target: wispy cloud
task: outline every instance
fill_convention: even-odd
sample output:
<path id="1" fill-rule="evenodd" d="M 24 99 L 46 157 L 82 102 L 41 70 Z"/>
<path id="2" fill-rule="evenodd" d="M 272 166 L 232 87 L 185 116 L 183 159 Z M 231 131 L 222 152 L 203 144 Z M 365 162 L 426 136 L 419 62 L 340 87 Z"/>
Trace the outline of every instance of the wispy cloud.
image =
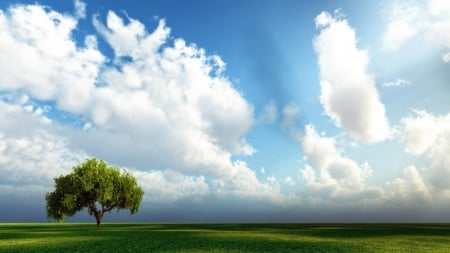
<path id="1" fill-rule="evenodd" d="M 426 1 L 397 1 L 392 3 L 386 16 L 390 19 L 383 37 L 383 49 L 390 51 L 395 51 L 399 49 L 408 42 L 415 40 L 425 41 L 428 45 L 433 47 L 441 51 L 447 51 L 442 54 L 442 60 L 447 64 L 450 45 L 450 36 L 447 31 L 450 29 L 450 19 L 448 15 L 450 8 L 448 1 L 442 0 L 430 0 Z"/>
<path id="2" fill-rule="evenodd" d="M 410 86 L 413 84 L 410 81 L 402 79 L 398 79 L 392 82 L 386 82 L 381 85 L 384 87 L 399 87 Z"/>

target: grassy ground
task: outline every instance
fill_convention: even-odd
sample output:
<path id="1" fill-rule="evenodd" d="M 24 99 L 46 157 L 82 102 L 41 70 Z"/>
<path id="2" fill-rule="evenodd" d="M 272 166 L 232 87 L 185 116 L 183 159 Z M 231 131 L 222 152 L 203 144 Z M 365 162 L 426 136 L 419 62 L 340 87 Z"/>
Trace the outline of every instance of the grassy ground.
<path id="1" fill-rule="evenodd" d="M 450 224 L 441 225 L 435 224 L 161 224 L 131 223 L 127 224 L 115 223 L 104 223 L 101 228 L 97 229 L 94 223 L 76 224 L 72 223 L 59 224 L 51 223 L 16 223 L 12 224 L 0 223 L 0 252 L 152 252 L 450 252 Z"/>

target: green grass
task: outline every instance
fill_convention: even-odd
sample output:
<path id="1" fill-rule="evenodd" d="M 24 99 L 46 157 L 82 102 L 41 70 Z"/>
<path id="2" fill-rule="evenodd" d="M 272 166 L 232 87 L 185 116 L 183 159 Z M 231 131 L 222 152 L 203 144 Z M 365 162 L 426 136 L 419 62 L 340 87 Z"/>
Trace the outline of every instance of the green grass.
<path id="1" fill-rule="evenodd" d="M 104 223 L 101 228 L 97 229 L 94 223 L 0 223 L 0 252 L 156 252 L 450 252 L 450 224 L 194 224 L 114 223 Z"/>

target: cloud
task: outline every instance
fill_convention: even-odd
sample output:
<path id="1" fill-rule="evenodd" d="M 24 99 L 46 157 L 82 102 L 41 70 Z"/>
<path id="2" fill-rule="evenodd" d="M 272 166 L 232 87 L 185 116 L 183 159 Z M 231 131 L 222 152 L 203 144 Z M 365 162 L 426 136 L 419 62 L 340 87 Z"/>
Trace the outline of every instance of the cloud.
<path id="1" fill-rule="evenodd" d="M 442 60 L 446 63 L 450 62 L 450 52 L 446 53 L 442 55 Z"/>
<path id="2" fill-rule="evenodd" d="M 354 161 L 342 155 L 340 151 L 336 148 L 336 142 L 334 138 L 322 136 L 318 134 L 312 125 L 305 126 L 305 133 L 302 139 L 302 148 L 307 164 L 305 168 L 300 170 L 300 174 L 305 183 L 309 193 L 320 197 L 334 199 L 351 199 L 356 196 L 365 197 L 363 193 L 368 193 L 374 190 L 367 187 L 365 182 L 372 172 L 367 162 L 359 165 Z"/>
<path id="3" fill-rule="evenodd" d="M 78 162 L 82 160 L 84 156 L 83 152 L 74 152 L 67 148 L 67 141 L 45 117 L 26 110 L 27 105 L 18 105 L 8 104 L 0 101 L 0 185 L 6 185 L 13 186 L 20 185 L 19 188 L 25 185 L 48 186 L 53 184 L 53 178 L 66 173 Z"/>
<path id="4" fill-rule="evenodd" d="M 207 196 L 210 192 L 209 186 L 205 181 L 205 176 L 187 176 L 179 172 L 170 170 L 162 171 L 146 171 L 132 170 L 131 172 L 138 178 L 139 184 L 141 184 L 145 193 L 144 197 L 147 202 L 154 203 L 170 203 L 182 199 L 190 198 L 196 201 L 201 201 L 203 196 Z"/>
<path id="5" fill-rule="evenodd" d="M 76 0 L 74 1 L 75 11 L 75 16 L 80 19 L 82 19 L 86 18 L 86 3 L 85 3 L 80 0 Z"/>
<path id="6" fill-rule="evenodd" d="M 285 183 L 290 186 L 294 186 L 295 185 L 295 181 L 291 178 L 293 177 L 288 176 L 286 178 L 285 176 L 284 183 Z"/>
<path id="7" fill-rule="evenodd" d="M 404 3 L 396 3 L 390 8 L 390 12 L 392 17 L 387 27 L 387 30 L 383 36 L 383 42 L 382 49 L 388 51 L 393 51 L 397 50 L 400 46 L 415 36 L 420 28 L 420 24 L 415 21 L 418 16 L 420 11 L 418 7 L 414 6 Z"/>
<path id="8" fill-rule="evenodd" d="M 215 75 L 215 69 L 225 67 L 216 55 L 206 55 L 205 50 L 194 45 L 187 45 L 183 39 L 175 39 L 172 46 L 169 38 L 170 30 L 162 19 L 153 33 L 148 33 L 143 24 L 131 18 L 126 23 L 112 11 L 108 12 L 105 26 L 95 16 L 92 23 L 116 53 L 112 67 L 102 65 L 106 60 L 96 45 L 97 38 L 92 35 L 86 36 L 84 47 L 78 47 L 70 35 L 77 25 L 76 19 L 37 5 L 18 5 L 1 14 L 1 21 L 6 28 L 0 34 L 3 42 L 0 51 L 6 56 L 13 52 L 20 52 L 13 62 L 0 62 L 3 90 L 24 90 L 28 96 L 45 101 L 56 101 L 58 109 L 81 116 L 93 127 L 91 131 L 75 133 L 72 145 L 119 164 L 130 163 L 127 154 L 132 153 L 133 160 L 129 166 L 165 169 L 170 168 L 187 172 L 203 173 L 218 175 L 225 164 L 229 164 L 231 154 L 252 154 L 254 149 L 243 139 L 253 124 L 253 109 L 226 77 Z M 167 162 L 166 154 L 173 154 L 174 162 Z M 122 57 L 131 57 L 131 61 L 123 61 Z M 51 43 L 57 43 L 57 48 Z"/>
<path id="9" fill-rule="evenodd" d="M 388 184 L 395 186 L 395 196 L 392 196 L 391 198 L 403 201 L 406 201 L 414 204 L 421 203 L 429 203 L 432 199 L 431 194 L 427 186 L 426 186 L 422 177 L 414 166 L 408 166 L 403 170 L 404 178 L 398 178 Z"/>
<path id="10" fill-rule="evenodd" d="M 424 32 L 429 39 L 438 46 L 446 48 L 447 50 L 450 49 L 450 36 L 447 31 L 450 29 L 450 18 L 448 14 L 450 10 L 450 5 L 448 1 L 436 0 L 429 0 L 426 8 L 422 10 L 427 11 L 430 16 L 428 20 L 425 21 L 427 25 L 424 30 Z"/>
<path id="11" fill-rule="evenodd" d="M 87 36 L 83 47 L 78 47 L 72 39 L 71 33 L 78 23 L 74 17 L 64 15 L 38 5 L 16 5 L 5 12 L 0 11 L 0 26 L 5 28 L 0 31 L 0 54 L 4 57 L 0 58 L 0 89 L 7 90 L 22 90 L 28 95 L 40 100 L 55 100 L 60 108 L 72 113 L 81 113 L 86 110 L 89 104 L 98 75 L 100 66 L 104 60 L 104 56 L 97 50 L 96 39 L 92 36 Z"/>
<path id="12" fill-rule="evenodd" d="M 447 31 L 450 29 L 450 17 L 447 15 L 450 9 L 448 1 L 443 0 L 430 0 L 422 2 L 409 1 L 407 2 L 394 2 L 387 12 L 388 19 L 390 19 L 383 37 L 383 44 L 382 49 L 390 51 L 394 51 L 398 50 L 409 41 L 415 39 L 420 40 L 440 51 L 447 51 L 442 54 L 442 60 L 447 64 L 450 47 L 450 36 Z"/>
<path id="13" fill-rule="evenodd" d="M 102 36 L 87 35 L 82 45 L 73 40 L 72 34 L 77 30 L 77 21 L 85 12 L 83 2 L 75 2 L 75 16 L 62 14 L 40 5 L 14 5 L 5 12 L 0 12 L 0 25 L 5 28 L 0 31 L 0 53 L 5 56 L 0 59 L 0 90 L 7 94 L 20 94 L 16 101 L 21 111 L 5 114 L 0 125 L 0 132 L 11 131 L 2 135 L 0 173 L 8 175 L 9 184 L 26 184 L 27 175 L 30 180 L 38 176 L 40 183 L 52 182 L 51 177 L 68 172 L 82 157 L 95 156 L 119 167 L 129 168 L 137 175 L 144 188 L 155 201 L 177 201 L 183 198 L 201 198 L 206 195 L 252 198 L 280 203 L 286 200 L 276 180 L 259 178 L 238 156 L 251 155 L 257 151 L 245 140 L 245 136 L 254 124 L 253 108 L 223 73 L 226 65 L 218 55 L 207 55 L 205 50 L 180 38 L 173 38 L 164 20 L 159 20 L 154 31 L 148 32 L 145 26 L 137 20 L 131 18 L 123 19 L 113 12 L 109 11 L 104 24 L 97 15 L 92 20 L 95 29 Z M 103 39 L 113 50 L 114 54 L 110 60 L 97 47 L 98 39 Z M 61 116 L 54 117 L 55 112 L 79 119 L 79 127 L 63 125 Z M 34 130 L 14 137 L 9 132 L 30 127 Z M 44 108 L 48 103 L 55 104 L 53 116 Z M 12 105 L 4 103 L 0 113 L 8 112 Z M 18 122 L 30 124 L 17 126 Z M 35 123 L 38 119 L 46 123 Z"/>
<path id="14" fill-rule="evenodd" d="M 444 115 L 436 115 L 423 111 L 415 111 L 415 116 L 412 116 L 402 119 L 403 133 L 403 141 L 405 145 L 405 151 L 415 155 L 426 155 L 430 162 L 429 167 L 426 171 L 426 175 L 429 182 L 430 187 L 437 191 L 444 191 L 450 189 L 446 179 L 450 177 L 450 160 L 448 155 L 450 151 L 450 114 Z"/>
<path id="15" fill-rule="evenodd" d="M 418 155 L 422 154 L 428 150 L 432 147 L 441 131 L 441 125 L 442 119 L 437 118 L 433 115 L 428 113 L 425 111 L 415 111 L 415 117 L 406 117 L 401 120 L 404 127 L 404 133 L 403 140 L 405 144 L 405 148 L 406 152 Z"/>
<path id="16" fill-rule="evenodd" d="M 216 196 L 223 196 L 230 195 L 241 198 L 250 198 L 256 200 L 268 200 L 272 203 L 280 205 L 292 205 L 298 203 L 298 199 L 295 195 L 282 194 L 280 184 L 276 178 L 267 176 L 266 181 L 261 182 L 257 177 L 255 171 L 248 168 L 246 163 L 241 161 L 235 161 L 230 169 L 231 173 L 231 177 L 227 178 L 215 179 L 213 181 L 213 190 Z"/>
<path id="17" fill-rule="evenodd" d="M 412 84 L 410 81 L 402 79 L 396 79 L 395 81 L 391 82 L 386 82 L 381 85 L 384 87 L 401 87 L 413 85 Z"/>
<path id="18" fill-rule="evenodd" d="M 444 0 L 431 0 L 429 1 L 428 2 L 428 8 L 431 14 L 432 14 L 435 16 L 446 16 L 450 10 L 450 4 L 448 1 Z"/>
<path id="19" fill-rule="evenodd" d="M 102 142 L 110 138 L 117 139 L 122 145 L 111 150 L 111 155 L 105 154 L 111 159 L 118 158 L 117 162 L 127 157 L 120 157 L 121 153 L 133 152 L 135 162 L 132 166 L 179 170 L 185 173 L 204 174 L 211 176 L 222 176 L 227 174 L 226 167 L 230 165 L 231 154 L 252 155 L 255 151 L 243 138 L 253 125 L 253 108 L 241 95 L 227 78 L 217 74 L 217 68 L 224 68 L 224 64 L 217 55 L 208 56 L 204 49 L 192 44 L 188 45 L 183 39 L 169 40 L 170 30 L 165 24 L 165 20 L 160 20 L 156 29 L 151 33 L 147 33 L 143 24 L 136 20 L 131 19 L 126 23 L 113 12 L 109 11 L 105 26 L 95 16 L 93 23 L 97 30 L 114 50 L 116 66 L 105 69 L 100 79 L 107 85 L 96 89 L 96 101 L 89 113 L 92 120 L 99 130 L 90 134 L 89 138 L 102 135 Z M 130 57 L 131 61 L 122 62 L 121 57 Z M 167 154 L 171 154 L 172 158 L 167 160 Z M 116 137 L 118 130 L 123 135 Z"/>
<path id="20" fill-rule="evenodd" d="M 106 20 L 106 26 L 99 21 L 97 16 L 94 16 L 93 21 L 93 25 L 97 30 L 107 41 L 114 51 L 116 57 L 129 56 L 136 60 L 137 59 L 148 57 L 154 55 L 156 52 L 167 39 L 167 38 L 170 33 L 170 29 L 165 24 L 164 20 L 160 21 L 158 26 L 155 31 L 151 36 L 148 36 L 144 25 L 136 19 L 128 18 L 127 25 L 114 11 L 109 11 Z"/>
<path id="21" fill-rule="evenodd" d="M 277 120 L 278 116 L 278 110 L 277 106 L 273 100 L 270 101 L 270 102 L 265 105 L 259 117 L 257 118 L 259 119 L 258 121 L 262 123 L 267 123 L 271 124 L 275 122 Z"/>
<path id="22" fill-rule="evenodd" d="M 320 28 L 325 28 L 331 24 L 345 18 L 345 14 L 343 13 L 341 9 L 336 9 L 333 14 L 333 15 L 327 12 L 321 12 L 315 19 L 316 28 L 322 29 Z"/>
<path id="23" fill-rule="evenodd" d="M 356 48 L 356 42 L 355 31 L 351 28 L 346 20 L 338 17 L 332 17 L 329 13 L 323 12 L 316 17 L 316 26 L 320 28 L 320 34 L 316 36 L 313 42 L 315 50 L 318 56 L 320 72 L 320 84 L 321 88 L 320 101 L 326 113 L 334 122 L 337 126 L 342 127 L 355 139 L 371 143 L 382 141 L 389 137 L 389 124 L 385 114 L 385 109 L 383 104 L 380 100 L 373 76 L 367 72 L 367 67 L 369 59 L 366 51 Z"/>

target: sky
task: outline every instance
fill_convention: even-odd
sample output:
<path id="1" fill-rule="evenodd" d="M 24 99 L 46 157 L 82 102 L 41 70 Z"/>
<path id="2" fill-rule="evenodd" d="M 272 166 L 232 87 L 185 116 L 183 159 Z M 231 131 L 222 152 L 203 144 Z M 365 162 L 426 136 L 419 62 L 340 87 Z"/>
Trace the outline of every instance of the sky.
<path id="1" fill-rule="evenodd" d="M 52 0 L 8 1 L 0 2 L 0 201 L 0 222 L 47 221 L 45 210 L 45 193 L 54 190 L 54 178 L 69 173 L 73 167 L 87 158 L 95 157 L 133 174 L 145 192 L 139 213 L 132 216 L 125 210 L 105 216 L 104 221 L 181 222 L 450 222 L 450 157 L 450 14 L 450 2 L 445 0 L 401 1 L 296 1 L 292 0 L 232 1 L 219 0 L 163 1 L 56 1 Z M 72 221 L 92 221 L 85 210 L 67 220 Z"/>

